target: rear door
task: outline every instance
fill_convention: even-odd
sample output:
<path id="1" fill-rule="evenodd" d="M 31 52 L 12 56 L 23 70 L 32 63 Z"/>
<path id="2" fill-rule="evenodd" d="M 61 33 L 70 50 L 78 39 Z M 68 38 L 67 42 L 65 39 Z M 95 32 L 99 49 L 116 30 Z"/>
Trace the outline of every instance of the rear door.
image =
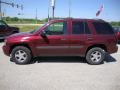
<path id="1" fill-rule="evenodd" d="M 88 27 L 87 22 L 83 21 L 72 21 L 72 27 L 70 40 L 71 42 L 70 48 L 71 52 L 70 50 L 71 55 L 84 56 L 86 48 L 86 42 L 88 37 L 86 36 L 91 36 L 90 33 L 91 33 Z"/>

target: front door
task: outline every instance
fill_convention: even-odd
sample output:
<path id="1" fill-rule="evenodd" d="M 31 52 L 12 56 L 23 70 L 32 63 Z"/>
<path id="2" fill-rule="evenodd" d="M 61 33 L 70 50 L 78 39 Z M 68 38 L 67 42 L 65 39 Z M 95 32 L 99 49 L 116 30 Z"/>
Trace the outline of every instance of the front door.
<path id="1" fill-rule="evenodd" d="M 66 21 L 56 21 L 58 22 L 54 22 L 52 23 L 43 30 L 44 31 L 41 31 L 46 33 L 46 37 L 42 37 L 42 40 L 38 40 L 37 43 L 40 43 L 36 45 L 38 53 L 40 56 L 64 56 L 68 54 L 69 44 L 69 37 L 67 29 L 68 26 Z"/>

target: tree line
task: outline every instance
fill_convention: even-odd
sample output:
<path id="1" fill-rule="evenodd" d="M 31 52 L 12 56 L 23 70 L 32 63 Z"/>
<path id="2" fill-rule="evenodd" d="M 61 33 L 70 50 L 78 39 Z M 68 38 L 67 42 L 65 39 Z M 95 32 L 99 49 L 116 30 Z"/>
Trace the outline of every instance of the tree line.
<path id="1" fill-rule="evenodd" d="M 42 24 L 46 22 L 48 22 L 48 18 L 42 19 L 43 20 L 37 19 L 38 20 L 34 19 L 28 19 L 24 18 L 12 17 L 3 17 L 3 20 L 7 22 L 8 23 L 35 23 Z M 120 21 L 112 21 L 110 22 L 109 23 L 113 26 L 120 26 Z M 61 19 L 58 17 L 54 18 L 57 19 Z M 50 17 L 50 19 L 51 19 L 51 18 Z"/>

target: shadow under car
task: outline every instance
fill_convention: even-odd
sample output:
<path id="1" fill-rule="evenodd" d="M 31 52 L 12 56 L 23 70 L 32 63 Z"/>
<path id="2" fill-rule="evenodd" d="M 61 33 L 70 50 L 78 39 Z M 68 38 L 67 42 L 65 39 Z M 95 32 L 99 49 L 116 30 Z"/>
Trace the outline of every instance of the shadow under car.
<path id="1" fill-rule="evenodd" d="M 87 61 L 85 60 L 86 59 L 78 56 L 61 56 L 63 57 L 57 56 L 53 56 L 55 57 L 37 57 L 32 60 L 31 64 L 36 63 L 43 63 L 41 62 L 46 63 L 44 62 L 51 63 L 62 63 L 60 62 L 65 63 L 87 63 Z M 115 58 L 108 54 L 106 54 L 104 62 L 108 63 L 112 62 L 116 62 L 117 60 Z"/>

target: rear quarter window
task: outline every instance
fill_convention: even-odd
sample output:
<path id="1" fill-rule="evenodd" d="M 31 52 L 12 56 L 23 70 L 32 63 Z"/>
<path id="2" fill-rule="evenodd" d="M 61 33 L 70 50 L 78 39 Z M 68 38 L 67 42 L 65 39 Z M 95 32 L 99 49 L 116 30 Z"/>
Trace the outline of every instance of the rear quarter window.
<path id="1" fill-rule="evenodd" d="M 114 34 L 113 28 L 107 23 L 95 22 L 93 22 L 93 24 L 96 30 L 97 34 Z"/>

